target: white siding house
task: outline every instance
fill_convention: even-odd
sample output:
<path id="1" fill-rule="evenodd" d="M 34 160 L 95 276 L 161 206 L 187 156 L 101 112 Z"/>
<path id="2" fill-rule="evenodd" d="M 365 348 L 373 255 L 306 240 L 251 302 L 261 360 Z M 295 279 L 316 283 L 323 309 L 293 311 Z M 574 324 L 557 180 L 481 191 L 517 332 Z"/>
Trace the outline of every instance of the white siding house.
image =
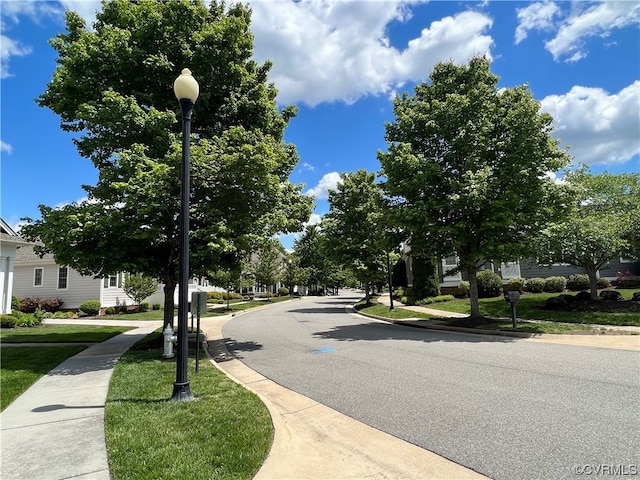
<path id="1" fill-rule="evenodd" d="M 35 254 L 32 245 L 27 245 L 17 249 L 14 270 L 14 283 L 13 294 L 21 298 L 59 298 L 63 303 L 61 309 L 76 309 L 87 300 L 99 300 L 102 308 L 126 304 L 133 304 L 131 298 L 127 296 L 122 288 L 124 281 L 124 274 L 119 274 L 103 278 L 97 278 L 82 275 L 72 268 L 56 264 L 52 255 L 47 254 L 42 258 Z"/>
<path id="2" fill-rule="evenodd" d="M 11 301 L 13 293 L 15 256 L 17 248 L 23 245 L 27 245 L 27 242 L 20 238 L 16 233 L 5 221 L 0 218 L 0 314 L 11 314 Z"/>

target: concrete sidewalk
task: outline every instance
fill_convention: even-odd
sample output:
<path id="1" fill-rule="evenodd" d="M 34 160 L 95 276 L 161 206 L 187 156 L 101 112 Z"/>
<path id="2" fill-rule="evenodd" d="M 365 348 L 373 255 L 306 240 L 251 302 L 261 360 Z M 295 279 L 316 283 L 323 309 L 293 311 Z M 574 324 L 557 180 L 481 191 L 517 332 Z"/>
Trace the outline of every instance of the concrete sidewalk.
<path id="1" fill-rule="evenodd" d="M 35 383 L 0 414 L 0 477 L 4 480 L 55 480 L 72 478 L 76 479 L 99 480 L 110 478 L 107 457 L 104 428 L 104 409 L 109 383 L 114 367 L 120 356 L 137 341 L 161 326 L 163 322 L 127 322 L 128 326 L 143 325 L 137 328 L 90 347 L 65 361 Z M 118 324 L 110 321 L 109 325 Z"/>

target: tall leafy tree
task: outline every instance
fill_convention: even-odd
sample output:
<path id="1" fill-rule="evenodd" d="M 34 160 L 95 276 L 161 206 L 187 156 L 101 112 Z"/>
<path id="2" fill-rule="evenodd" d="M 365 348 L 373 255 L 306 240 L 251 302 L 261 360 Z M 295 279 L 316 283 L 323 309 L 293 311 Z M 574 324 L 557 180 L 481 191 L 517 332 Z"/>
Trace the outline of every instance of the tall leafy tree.
<path id="1" fill-rule="evenodd" d="M 135 304 L 139 306 L 142 301 L 156 292 L 158 285 L 157 281 L 153 278 L 145 276 L 141 274 L 127 274 L 125 277 L 125 281 L 123 287 L 124 292 L 132 299 L 133 299 Z"/>
<path id="2" fill-rule="evenodd" d="M 283 264 L 285 257 L 283 252 L 283 248 L 278 239 L 267 239 L 259 248 L 255 256 L 255 261 L 252 266 L 252 270 L 253 276 L 257 285 L 269 288 L 284 277 L 285 271 Z"/>
<path id="3" fill-rule="evenodd" d="M 376 181 L 376 174 L 362 170 L 355 172 L 341 174 L 341 182 L 337 184 L 337 189 L 329 192 L 330 211 L 324 218 L 322 225 L 327 239 L 328 253 L 340 264 L 352 270 L 360 282 L 366 285 L 366 300 L 369 304 L 369 285 L 373 283 L 385 283 L 387 264 L 386 256 L 387 242 L 385 234 L 382 189 Z"/>
<path id="4" fill-rule="evenodd" d="M 271 63 L 260 65 L 252 60 L 253 37 L 249 29 L 251 10 L 240 3 L 227 8 L 223 2 L 214 0 L 207 7 L 203 1 L 106 1 L 91 30 L 75 12 L 66 13 L 66 31 L 50 42 L 58 54 L 58 67 L 38 103 L 61 116 L 61 129 L 79 134 L 74 141 L 81 155 L 91 160 L 100 173 L 96 186 L 84 186 L 88 200 L 61 208 L 39 207 L 43 218 L 23 228 L 25 238 L 42 240 L 58 263 L 69 265 L 86 274 L 99 276 L 121 270 L 153 276 L 165 284 L 165 324 L 173 321 L 173 295 L 178 277 L 181 143 L 180 107 L 172 91 L 173 81 L 184 67 L 190 67 L 200 86 L 200 95 L 195 106 L 192 124 L 192 149 L 190 262 L 192 273 L 203 274 L 234 261 L 240 251 L 251 251 L 257 240 L 281 232 L 299 231 L 310 214 L 312 199 L 301 195 L 301 186 L 289 183 L 288 177 L 298 160 L 295 146 L 284 143 L 284 130 L 295 113 L 295 107 L 276 108 L 276 88 L 266 80 Z"/>
<path id="5" fill-rule="evenodd" d="M 543 264 L 564 263 L 584 268 L 589 277 L 591 298 L 597 300 L 597 280 L 598 270 L 604 266 L 613 258 L 623 255 L 639 255 L 633 250 L 638 244 L 640 217 L 640 174 L 636 173 L 611 174 L 606 172 L 594 176 L 585 166 L 575 171 L 568 173 L 565 177 L 569 191 L 574 195 L 574 202 L 567 218 L 544 229 L 534 242 L 537 252 L 538 262 Z"/>
<path id="6" fill-rule="evenodd" d="M 551 137 L 552 117 L 540 111 L 540 106 L 526 85 L 507 89 L 498 88 L 498 77 L 490 71 L 490 61 L 483 57 L 475 57 L 466 65 L 457 66 L 452 62 L 436 64 L 429 81 L 417 85 L 412 96 L 407 93 L 397 96 L 394 102 L 395 121 L 386 125 L 387 152 L 379 152 L 385 191 L 392 200 L 396 218 L 409 234 L 412 250 L 421 254 L 447 256 L 455 253 L 459 258 L 459 268 L 466 271 L 469 277 L 472 316 L 479 316 L 476 273 L 485 260 L 516 259 L 525 249 L 530 236 L 544 227 L 559 211 L 555 202 L 561 197 L 551 195 L 555 185 L 544 175 L 567 166 L 569 156 L 558 148 L 559 141 Z"/>

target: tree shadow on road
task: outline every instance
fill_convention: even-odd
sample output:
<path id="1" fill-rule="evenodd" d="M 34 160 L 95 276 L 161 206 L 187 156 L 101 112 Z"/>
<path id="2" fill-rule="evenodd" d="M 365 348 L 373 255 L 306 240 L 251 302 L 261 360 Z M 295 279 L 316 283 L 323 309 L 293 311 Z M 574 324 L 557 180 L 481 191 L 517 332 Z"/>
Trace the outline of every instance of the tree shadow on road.
<path id="1" fill-rule="evenodd" d="M 484 343 L 488 342 L 505 343 L 517 341 L 518 338 L 497 335 L 486 335 L 445 331 L 402 325 L 387 324 L 380 322 L 370 322 L 365 324 L 349 325 L 339 325 L 330 330 L 313 333 L 314 338 L 329 339 L 340 341 L 370 341 L 393 340 L 409 340 L 427 342 Z"/>

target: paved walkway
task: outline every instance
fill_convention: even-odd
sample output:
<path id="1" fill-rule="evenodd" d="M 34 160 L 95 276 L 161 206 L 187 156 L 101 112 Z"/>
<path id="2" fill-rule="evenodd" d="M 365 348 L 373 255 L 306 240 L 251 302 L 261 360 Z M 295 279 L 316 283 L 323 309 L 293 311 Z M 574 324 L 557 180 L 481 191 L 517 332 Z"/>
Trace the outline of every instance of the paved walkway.
<path id="1" fill-rule="evenodd" d="M 0 477 L 4 480 L 55 480 L 68 479 L 105 480 L 110 479 L 104 433 L 104 410 L 110 377 L 118 358 L 139 339 L 158 328 L 162 322 L 127 322 L 91 320 L 91 324 L 124 324 L 138 328 L 91 347 L 64 362 L 39 380 L 0 414 Z M 274 444 L 266 461 L 255 478 L 259 480 L 290 479 L 400 479 L 485 478 L 476 473 L 425 450 L 358 422 L 308 398 L 286 389 L 255 372 L 229 354 L 222 339 L 222 327 L 232 316 L 202 319 L 202 328 L 207 334 L 210 352 L 217 361 L 217 366 L 231 377 L 259 395 L 270 411 L 275 429 Z M 597 347 L 630 349 L 640 351 L 640 335 L 536 335 L 523 341 L 540 341 Z M 79 323 L 72 320 L 51 321 L 51 323 Z"/>

